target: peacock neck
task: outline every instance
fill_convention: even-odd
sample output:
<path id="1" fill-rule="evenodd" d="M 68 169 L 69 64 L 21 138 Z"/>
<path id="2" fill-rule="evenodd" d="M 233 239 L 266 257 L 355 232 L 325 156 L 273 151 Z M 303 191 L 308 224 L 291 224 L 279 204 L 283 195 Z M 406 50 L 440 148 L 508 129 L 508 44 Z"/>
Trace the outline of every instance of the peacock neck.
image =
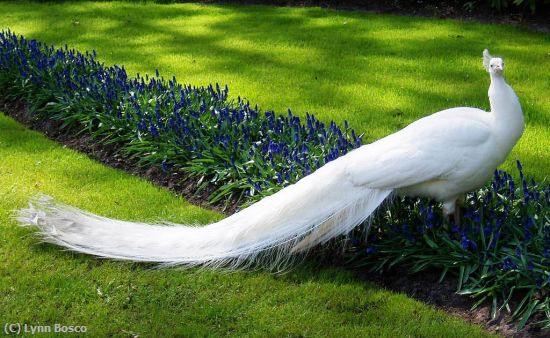
<path id="1" fill-rule="evenodd" d="M 489 99 L 491 108 L 491 112 L 497 115 L 506 115 L 513 114 L 516 107 L 515 101 L 517 101 L 515 94 L 509 85 L 507 84 L 502 76 L 491 73 L 491 83 L 489 89 Z M 511 107 L 510 103 L 514 103 Z"/>
<path id="2" fill-rule="evenodd" d="M 489 97 L 491 112 L 494 116 L 495 126 L 504 150 L 509 151 L 521 136 L 524 129 L 524 120 L 522 111 L 519 100 L 514 91 L 505 81 L 502 75 L 491 73 L 491 84 L 489 88 Z"/>

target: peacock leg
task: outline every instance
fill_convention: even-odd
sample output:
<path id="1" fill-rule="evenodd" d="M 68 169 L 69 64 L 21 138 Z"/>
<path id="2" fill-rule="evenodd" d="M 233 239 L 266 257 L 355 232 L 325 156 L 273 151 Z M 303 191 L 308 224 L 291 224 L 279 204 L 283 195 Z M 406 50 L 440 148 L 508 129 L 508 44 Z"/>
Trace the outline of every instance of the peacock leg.
<path id="1" fill-rule="evenodd" d="M 458 200 L 457 199 L 455 206 L 455 210 L 453 214 L 454 222 L 455 225 L 460 225 L 461 221 L 461 207 L 459 204 Z"/>
<path id="2" fill-rule="evenodd" d="M 459 195 L 455 201 L 454 212 L 454 222 L 457 226 L 461 224 L 461 220 L 462 216 L 461 209 L 463 206 L 465 202 L 465 196 L 463 195 Z"/>

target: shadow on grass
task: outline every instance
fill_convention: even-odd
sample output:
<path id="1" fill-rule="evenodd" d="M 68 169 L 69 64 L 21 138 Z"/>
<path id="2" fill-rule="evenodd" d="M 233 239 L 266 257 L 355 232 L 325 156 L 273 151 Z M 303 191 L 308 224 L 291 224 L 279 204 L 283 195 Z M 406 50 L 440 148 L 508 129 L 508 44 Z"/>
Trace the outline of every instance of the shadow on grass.
<path id="1" fill-rule="evenodd" d="M 486 89 L 488 81 L 477 57 L 483 48 L 490 46 L 511 60 L 520 60 L 524 64 L 540 63 L 542 51 L 530 52 L 521 47 L 549 38 L 539 33 L 530 33 L 527 39 L 523 30 L 458 21 L 438 21 L 418 18 L 378 16 L 370 14 L 309 8 L 294 10 L 262 6 L 150 6 L 123 4 L 106 5 L 88 3 L 68 6 L 37 6 L 23 13 L 13 12 L 7 17 L 23 21 L 23 16 L 37 19 L 29 35 L 59 45 L 75 42 L 100 48 L 100 58 L 120 60 L 132 69 L 139 69 L 152 73 L 158 68 L 168 76 L 178 68 L 177 63 L 187 63 L 184 76 L 196 78 L 204 74 L 214 74 L 217 78 L 203 78 L 204 84 L 215 82 L 231 84 L 236 73 L 262 92 L 279 91 L 279 85 L 296 87 L 295 97 L 300 99 L 298 114 L 303 115 L 302 109 L 333 109 L 342 113 L 321 111 L 316 115 L 323 119 L 334 119 L 341 124 L 347 118 L 357 130 L 366 132 L 369 139 L 375 139 L 398 129 L 422 116 L 448 107 L 461 106 L 488 108 Z M 525 109 L 531 124 L 550 125 L 550 114 L 540 113 L 547 109 L 540 100 Z M 510 83 L 520 83 L 520 70 L 511 68 Z M 262 108 L 284 110 L 285 101 L 266 105 Z M 397 119 L 392 117 L 396 112 L 401 113 Z M 286 81 L 273 81 L 273 76 Z"/>

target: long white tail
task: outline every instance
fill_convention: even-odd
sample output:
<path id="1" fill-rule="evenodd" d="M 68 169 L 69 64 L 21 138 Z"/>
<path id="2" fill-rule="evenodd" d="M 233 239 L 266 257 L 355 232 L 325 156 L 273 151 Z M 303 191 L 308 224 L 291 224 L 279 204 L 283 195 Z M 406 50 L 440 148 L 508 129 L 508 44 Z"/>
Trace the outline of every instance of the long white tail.
<path id="1" fill-rule="evenodd" d="M 203 226 L 194 226 L 174 224 L 149 224 L 116 220 L 94 215 L 72 207 L 54 202 L 47 198 L 39 198 L 28 204 L 29 208 L 20 210 L 18 220 L 24 225 L 33 225 L 40 228 L 40 234 L 47 241 L 75 251 L 107 258 L 185 266 L 204 265 L 233 268 L 251 263 L 260 258 L 269 258 L 273 269 L 278 269 L 280 263 L 284 263 L 293 253 L 303 251 L 338 235 L 345 234 L 367 219 L 392 191 L 354 186 L 347 180 L 341 166 L 336 159 L 294 184 L 219 222 Z"/>

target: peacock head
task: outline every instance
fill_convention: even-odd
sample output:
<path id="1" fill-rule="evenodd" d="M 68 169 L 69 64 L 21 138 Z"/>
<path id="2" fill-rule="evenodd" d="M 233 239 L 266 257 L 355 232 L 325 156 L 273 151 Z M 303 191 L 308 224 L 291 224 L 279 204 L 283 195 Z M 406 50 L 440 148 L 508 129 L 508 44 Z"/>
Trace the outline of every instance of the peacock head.
<path id="1" fill-rule="evenodd" d="M 487 72 L 497 75 L 502 75 L 504 70 L 504 62 L 502 58 L 496 57 L 492 57 L 489 53 L 488 49 L 483 50 L 483 64 Z"/>

